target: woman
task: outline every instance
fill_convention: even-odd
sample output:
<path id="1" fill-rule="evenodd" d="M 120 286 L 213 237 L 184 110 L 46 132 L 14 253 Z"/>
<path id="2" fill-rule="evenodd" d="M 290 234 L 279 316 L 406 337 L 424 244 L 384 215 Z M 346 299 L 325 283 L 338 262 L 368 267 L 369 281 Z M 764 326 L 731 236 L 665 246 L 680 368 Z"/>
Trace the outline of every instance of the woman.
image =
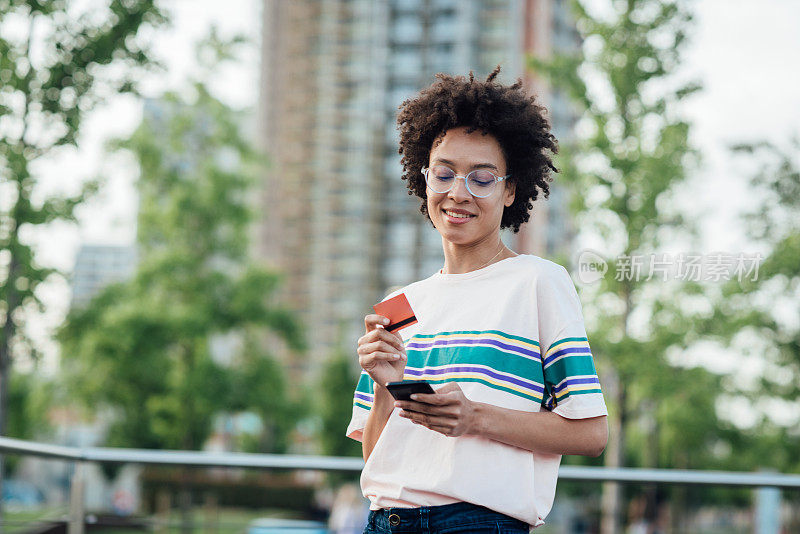
<path id="1" fill-rule="evenodd" d="M 539 193 L 549 195 L 550 172 L 555 170 L 548 153 L 558 151 L 543 108 L 523 92 L 521 81 L 509 87 L 495 82 L 499 67 L 484 82 L 439 74 L 437 81 L 413 99 L 404 102 L 399 112 L 400 152 L 409 189 L 422 200 L 421 210 L 441 235 L 445 262 L 439 272 L 389 295 L 405 294 L 418 322 L 393 334 L 384 328 L 389 319 L 375 314 L 365 316 L 366 334 L 358 340 L 359 361 L 363 371 L 355 392 L 353 415 L 346 435 L 362 442 L 365 465 L 361 478 L 362 493 L 372 501 L 366 532 L 526 532 L 542 523 L 552 505 L 561 454 L 600 455 L 607 442 L 606 409 L 584 328 L 579 299 L 565 268 L 536 256 L 516 254 L 500 241 L 501 227 L 518 231 Z M 384 384 L 405 379 L 428 380 L 436 393 L 418 395 L 411 401 L 394 401 Z"/>

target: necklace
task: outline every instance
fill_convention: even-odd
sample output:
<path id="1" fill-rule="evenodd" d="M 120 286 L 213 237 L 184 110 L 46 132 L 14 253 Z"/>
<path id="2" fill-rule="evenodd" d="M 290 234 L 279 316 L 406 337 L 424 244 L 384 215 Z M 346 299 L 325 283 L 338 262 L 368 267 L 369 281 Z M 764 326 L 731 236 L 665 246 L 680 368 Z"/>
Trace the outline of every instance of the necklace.
<path id="1" fill-rule="evenodd" d="M 490 263 L 502 253 L 505 247 L 506 246 L 502 245 L 499 251 L 489 260 L 477 268 L 472 271 L 481 269 L 486 266 Z M 443 268 L 440 272 L 444 274 Z M 518 255 L 515 252 L 514 256 Z"/>

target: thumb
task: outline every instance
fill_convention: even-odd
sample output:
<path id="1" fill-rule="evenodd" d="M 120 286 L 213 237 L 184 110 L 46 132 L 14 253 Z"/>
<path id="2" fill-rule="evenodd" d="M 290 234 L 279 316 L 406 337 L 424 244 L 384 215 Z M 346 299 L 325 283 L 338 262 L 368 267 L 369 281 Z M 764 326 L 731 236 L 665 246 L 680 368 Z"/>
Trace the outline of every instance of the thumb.
<path id="1" fill-rule="evenodd" d="M 449 382 L 445 384 L 445 385 L 435 391 L 438 393 L 447 393 L 453 391 L 460 391 L 461 389 L 456 382 Z"/>

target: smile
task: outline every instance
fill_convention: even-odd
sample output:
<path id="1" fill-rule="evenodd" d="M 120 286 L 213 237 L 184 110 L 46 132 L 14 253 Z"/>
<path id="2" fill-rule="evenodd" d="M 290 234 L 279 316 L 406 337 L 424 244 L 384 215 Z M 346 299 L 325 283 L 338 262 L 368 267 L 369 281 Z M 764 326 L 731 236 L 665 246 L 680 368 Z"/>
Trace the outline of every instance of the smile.
<path id="1" fill-rule="evenodd" d="M 458 212 L 447 210 L 441 210 L 444 212 L 446 221 L 452 224 L 464 224 L 476 216 L 472 214 Z"/>
<path id="2" fill-rule="evenodd" d="M 442 210 L 449 216 L 455 218 L 469 218 L 474 217 L 474 215 L 465 213 L 460 213 L 447 210 Z"/>

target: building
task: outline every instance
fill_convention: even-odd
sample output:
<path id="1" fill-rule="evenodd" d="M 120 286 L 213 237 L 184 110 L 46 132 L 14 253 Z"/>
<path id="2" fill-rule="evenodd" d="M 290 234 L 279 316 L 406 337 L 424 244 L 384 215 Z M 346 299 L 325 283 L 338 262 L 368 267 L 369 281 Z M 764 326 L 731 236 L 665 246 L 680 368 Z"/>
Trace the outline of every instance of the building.
<path id="1" fill-rule="evenodd" d="M 77 253 L 72 278 L 72 289 L 71 308 L 83 307 L 107 285 L 126 280 L 133 276 L 135 270 L 137 258 L 135 246 L 109 245 L 96 245 L 82 244 Z"/>
<path id="2" fill-rule="evenodd" d="M 443 265 L 440 236 L 419 212 L 419 200 L 408 196 L 401 174 L 395 122 L 398 105 L 432 81 L 435 73 L 467 74 L 471 70 L 483 78 L 501 63 L 501 80 L 507 84 L 522 76 L 530 90 L 537 90 L 551 111 L 556 135 L 567 133 L 572 119 L 563 97 L 546 93 L 543 85 L 528 75 L 525 65 L 527 54 L 548 55 L 555 49 L 576 46 L 579 40 L 561 0 L 295 0 L 263 0 L 262 67 L 259 118 L 261 142 L 272 163 L 263 185 L 262 213 L 256 244 L 259 256 L 288 275 L 284 295 L 306 323 L 311 345 L 309 365 L 316 367 L 335 350 L 351 351 L 356 339 L 363 334 L 363 316 L 392 288 L 430 275 Z M 537 209 L 532 224 L 519 233 L 504 237 L 517 251 L 547 255 L 568 241 L 569 227 L 560 218 L 564 202 L 553 193 L 550 209 Z"/>

